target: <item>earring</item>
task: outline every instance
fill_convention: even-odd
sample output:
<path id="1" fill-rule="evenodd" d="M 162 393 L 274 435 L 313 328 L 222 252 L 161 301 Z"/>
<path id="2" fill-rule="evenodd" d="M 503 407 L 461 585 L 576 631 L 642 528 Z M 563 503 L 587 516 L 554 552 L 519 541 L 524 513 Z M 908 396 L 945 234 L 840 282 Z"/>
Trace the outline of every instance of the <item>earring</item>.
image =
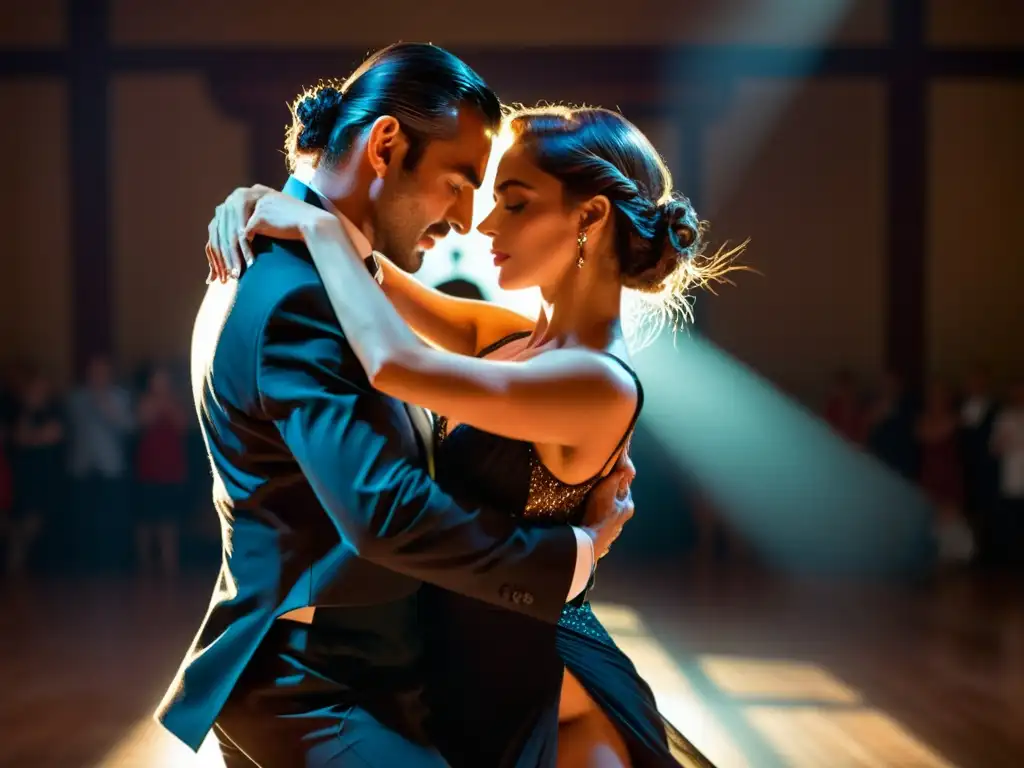
<path id="1" fill-rule="evenodd" d="M 577 268 L 582 269 L 584 265 L 585 261 L 584 247 L 587 242 L 587 235 L 586 231 L 580 231 L 577 241 L 578 249 L 578 254 L 576 262 Z"/>

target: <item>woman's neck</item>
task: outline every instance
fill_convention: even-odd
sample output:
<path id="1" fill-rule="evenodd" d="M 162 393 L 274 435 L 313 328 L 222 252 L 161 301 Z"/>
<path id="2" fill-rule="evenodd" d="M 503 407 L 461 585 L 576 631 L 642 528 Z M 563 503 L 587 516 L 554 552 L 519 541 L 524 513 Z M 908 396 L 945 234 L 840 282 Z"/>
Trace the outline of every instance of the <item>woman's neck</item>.
<path id="1" fill-rule="evenodd" d="M 620 333 L 621 299 L 621 285 L 617 273 L 592 263 L 579 270 L 573 268 L 556 287 L 542 288 L 542 305 L 538 322 L 529 346 L 536 347 L 552 344 L 558 347 L 581 345 L 596 348 L 604 348 Z"/>

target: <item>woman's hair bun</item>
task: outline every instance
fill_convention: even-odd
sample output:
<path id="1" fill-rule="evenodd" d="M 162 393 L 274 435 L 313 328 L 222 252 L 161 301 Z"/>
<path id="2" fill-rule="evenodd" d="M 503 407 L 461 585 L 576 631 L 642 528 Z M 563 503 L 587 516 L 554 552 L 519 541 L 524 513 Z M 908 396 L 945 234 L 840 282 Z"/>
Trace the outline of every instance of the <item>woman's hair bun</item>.
<path id="1" fill-rule="evenodd" d="M 700 227 L 696 212 L 688 199 L 680 197 L 673 197 L 662 203 L 659 207 L 665 233 L 665 240 L 664 245 L 665 255 L 675 254 L 683 258 L 689 259 L 697 252 L 700 238 Z"/>
<path id="2" fill-rule="evenodd" d="M 647 293 L 659 293 L 664 286 L 666 279 L 682 266 L 701 252 L 701 227 L 693 206 L 686 198 L 672 197 L 656 205 L 654 213 L 653 237 L 640 243 L 635 236 L 632 241 L 634 248 L 629 259 L 623 266 L 624 286 Z"/>

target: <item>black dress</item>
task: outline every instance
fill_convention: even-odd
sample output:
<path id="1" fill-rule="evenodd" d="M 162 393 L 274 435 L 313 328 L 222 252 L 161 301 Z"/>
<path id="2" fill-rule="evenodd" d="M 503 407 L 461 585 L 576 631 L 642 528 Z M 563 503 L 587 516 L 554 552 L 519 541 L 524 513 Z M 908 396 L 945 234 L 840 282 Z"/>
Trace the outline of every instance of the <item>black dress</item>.
<path id="1" fill-rule="evenodd" d="M 454 768 L 531 768 L 554 766 L 557 751 L 558 709 L 564 667 L 571 672 L 619 730 L 636 768 L 685 765 L 706 766 L 711 764 L 659 714 L 651 690 L 605 630 L 584 599 L 567 606 L 558 625 L 548 624 L 434 587 L 425 587 L 421 597 L 427 627 L 428 691 L 432 709 L 432 737 Z M 532 444 L 494 435 L 461 423 L 448 434 L 444 417 L 437 421 L 435 461 L 438 482 L 463 505 L 485 505 L 553 525 L 576 522 L 582 512 L 584 499 L 599 477 L 577 486 L 559 482 L 540 462 Z M 480 353 L 482 357 L 528 333 L 519 333 L 501 340 Z M 638 406 L 629 435 L 643 402 L 638 379 Z"/>
<path id="2" fill-rule="evenodd" d="M 25 446 L 21 445 L 15 446 L 12 457 L 15 478 L 15 512 L 19 515 L 30 513 L 51 517 L 58 512 L 61 504 L 62 480 L 64 476 L 64 442 L 54 444 Z M 18 418 L 27 422 L 31 428 L 37 429 L 52 423 L 64 424 L 64 415 L 61 408 L 54 403 L 37 409 L 24 409 Z"/>

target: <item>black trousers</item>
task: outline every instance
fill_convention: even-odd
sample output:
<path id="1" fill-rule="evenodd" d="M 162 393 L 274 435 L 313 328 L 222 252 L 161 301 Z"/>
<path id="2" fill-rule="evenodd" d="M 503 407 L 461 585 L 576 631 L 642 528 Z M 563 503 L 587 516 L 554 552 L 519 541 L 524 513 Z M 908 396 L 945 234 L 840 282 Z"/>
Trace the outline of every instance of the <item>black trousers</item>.
<path id="1" fill-rule="evenodd" d="M 373 668 L 360 661 L 344 638 L 315 627 L 279 620 L 260 644 L 213 727 L 227 768 L 370 768 L 446 768 L 447 762 L 429 742 L 421 725 L 424 715 L 416 673 L 391 667 Z"/>

